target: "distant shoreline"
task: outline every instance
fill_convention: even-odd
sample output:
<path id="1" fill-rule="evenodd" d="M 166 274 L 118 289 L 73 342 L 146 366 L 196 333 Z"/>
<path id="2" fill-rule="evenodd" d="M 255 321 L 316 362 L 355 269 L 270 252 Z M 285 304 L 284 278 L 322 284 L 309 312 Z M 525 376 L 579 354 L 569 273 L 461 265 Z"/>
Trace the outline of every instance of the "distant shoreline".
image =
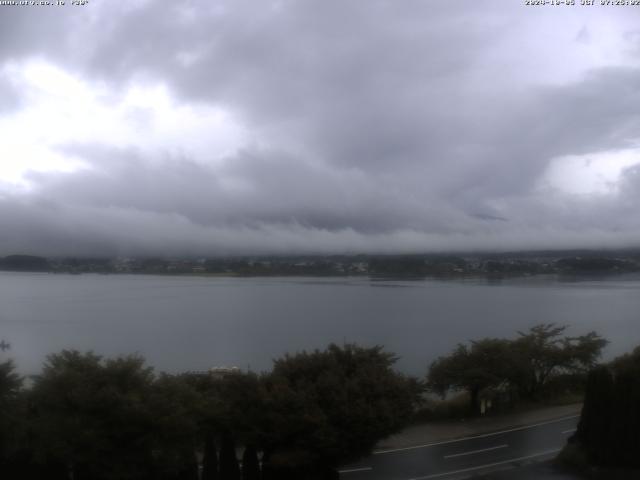
<path id="1" fill-rule="evenodd" d="M 545 275 L 555 275 L 561 278 L 601 277 L 625 273 L 640 272 L 640 252 L 576 252 L 557 253 L 484 254 L 454 255 L 378 255 L 290 256 L 285 257 L 269 256 L 190 258 L 130 257 L 102 258 L 51 258 L 29 255 L 10 255 L 0 259 L 0 271 L 42 272 L 76 274 L 85 273 L 110 274 L 142 274 L 176 276 L 227 277 L 299 277 L 338 278 L 353 277 L 419 279 L 433 278 L 440 279 L 478 279 L 497 280 Z"/>
<path id="2" fill-rule="evenodd" d="M 373 281 L 412 281 L 435 280 L 447 281 L 452 280 L 478 280 L 495 281 L 525 279 L 554 280 L 564 282 L 611 279 L 612 278 L 640 274 L 640 272 L 612 272 L 590 273 L 550 273 L 528 274 L 509 273 L 505 274 L 450 274 L 428 275 L 388 275 L 363 273 L 359 274 L 342 274 L 338 273 L 318 274 L 309 273 L 291 274 L 275 273 L 271 274 L 265 273 L 240 273 L 236 272 L 212 273 L 182 272 L 178 273 L 164 272 L 78 272 L 56 271 L 10 270 L 0 269 L 0 273 L 31 273 L 74 276 L 81 275 L 99 275 L 108 276 L 112 275 L 133 276 L 208 278 L 233 278 L 237 279 L 244 278 L 248 279 L 255 278 L 309 278 L 342 279 L 354 278 L 361 279 L 369 279 Z"/>

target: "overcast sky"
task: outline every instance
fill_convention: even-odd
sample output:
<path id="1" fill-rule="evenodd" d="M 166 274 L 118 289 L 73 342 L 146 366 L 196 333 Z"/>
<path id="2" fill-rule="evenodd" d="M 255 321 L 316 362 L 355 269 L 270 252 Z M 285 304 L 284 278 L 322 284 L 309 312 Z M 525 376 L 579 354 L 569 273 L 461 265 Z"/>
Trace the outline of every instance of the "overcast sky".
<path id="1" fill-rule="evenodd" d="M 72 6 L 69 0 L 62 6 L 0 6 L 0 254 L 21 253 L 65 255 L 412 252 L 472 249 L 517 249 L 639 246 L 640 240 L 640 6 L 525 6 L 521 0 L 357 0 L 268 0 L 136 1 L 90 0 L 87 6 Z"/>

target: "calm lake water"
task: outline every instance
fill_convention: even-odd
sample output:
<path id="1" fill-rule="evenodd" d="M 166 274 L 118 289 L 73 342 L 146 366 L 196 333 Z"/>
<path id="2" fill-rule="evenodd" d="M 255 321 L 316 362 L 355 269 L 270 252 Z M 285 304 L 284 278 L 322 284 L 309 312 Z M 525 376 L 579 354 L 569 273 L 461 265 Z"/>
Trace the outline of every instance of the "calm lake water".
<path id="1" fill-rule="evenodd" d="M 12 349 L 0 358 L 13 357 L 23 373 L 37 373 L 46 355 L 68 347 L 108 355 L 138 352 L 160 371 L 200 370 L 219 365 L 233 365 L 258 371 L 270 368 L 272 359 L 286 352 L 323 347 L 332 342 L 356 342 L 363 345 L 381 344 L 402 357 L 396 366 L 407 373 L 423 375 L 432 359 L 451 350 L 456 343 L 488 336 L 509 336 L 543 321 L 570 325 L 569 333 L 578 335 L 594 329 L 611 341 L 606 351 L 607 359 L 640 344 L 640 276 L 630 276 L 565 283 L 552 278 L 529 278 L 490 283 L 485 280 L 373 281 L 367 278 L 222 278 L 116 275 L 61 275 L 0 272 L 0 337 L 12 342 Z"/>

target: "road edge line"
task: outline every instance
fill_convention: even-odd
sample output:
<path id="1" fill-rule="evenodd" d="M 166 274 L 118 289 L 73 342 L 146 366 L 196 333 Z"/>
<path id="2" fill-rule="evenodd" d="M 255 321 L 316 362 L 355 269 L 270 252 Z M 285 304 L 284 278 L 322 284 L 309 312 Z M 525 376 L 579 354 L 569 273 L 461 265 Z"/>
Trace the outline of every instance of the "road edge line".
<path id="1" fill-rule="evenodd" d="M 550 450 L 526 456 L 516 458 L 475 467 L 471 467 L 463 469 L 418 477 L 412 478 L 408 480 L 425 480 L 453 475 L 475 471 L 512 463 L 553 454 L 560 452 L 562 449 L 558 449 Z"/>
<path id="2" fill-rule="evenodd" d="M 552 420 L 524 426 L 516 427 L 504 430 L 482 434 L 475 435 L 454 439 L 448 440 L 413 446 L 382 450 L 372 452 L 372 455 L 379 455 L 397 452 L 412 450 L 440 445 L 448 444 L 475 439 L 485 438 L 511 432 L 524 430 L 537 427 L 561 422 L 567 420 L 580 417 L 580 414 L 577 414 Z"/>
<path id="3" fill-rule="evenodd" d="M 447 455 L 443 456 L 444 459 L 455 458 L 463 456 L 474 455 L 472 454 L 482 453 L 495 450 L 504 448 L 508 448 L 510 446 L 507 444 L 503 444 L 501 445 L 495 446 L 460 453 Z"/>
<path id="4" fill-rule="evenodd" d="M 339 470 L 338 471 L 339 474 L 343 474 L 359 472 L 366 471 L 370 471 L 374 469 L 371 467 L 360 467 L 358 468 L 353 468 L 349 469 Z"/>

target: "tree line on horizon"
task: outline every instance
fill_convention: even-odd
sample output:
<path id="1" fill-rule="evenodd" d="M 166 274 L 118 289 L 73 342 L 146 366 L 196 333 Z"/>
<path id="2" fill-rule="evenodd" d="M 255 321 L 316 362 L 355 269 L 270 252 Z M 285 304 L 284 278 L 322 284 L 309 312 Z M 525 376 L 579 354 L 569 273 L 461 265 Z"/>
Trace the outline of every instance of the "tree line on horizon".
<path id="1" fill-rule="evenodd" d="M 253 276 L 324 276 L 369 275 L 380 277 L 397 276 L 415 278 L 463 276 L 487 276 L 491 278 L 543 274 L 578 275 L 608 274 L 640 271 L 640 257 L 636 251 L 604 252 L 565 251 L 561 252 L 547 252 L 494 253 L 474 254 L 468 257 L 463 254 L 360 255 L 236 256 L 216 256 L 209 258 L 167 258 L 156 256 L 142 256 L 130 258 L 88 257 L 61 257 L 49 258 L 33 255 L 16 254 L 0 257 L 0 270 L 34 272 L 77 273 L 134 273 L 157 274 L 199 274 Z"/>

